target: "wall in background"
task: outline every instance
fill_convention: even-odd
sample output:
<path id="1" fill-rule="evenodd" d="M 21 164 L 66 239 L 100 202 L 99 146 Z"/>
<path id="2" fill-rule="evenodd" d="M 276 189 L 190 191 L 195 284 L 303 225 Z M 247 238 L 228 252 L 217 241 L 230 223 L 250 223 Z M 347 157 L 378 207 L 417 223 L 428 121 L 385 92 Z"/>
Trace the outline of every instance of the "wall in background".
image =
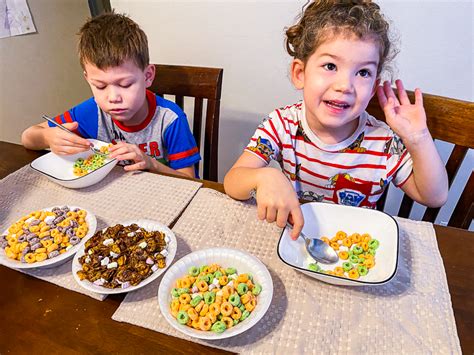
<path id="1" fill-rule="evenodd" d="M 0 140 L 19 143 L 22 131 L 29 126 L 41 122 L 41 114 L 56 115 L 91 96 L 90 90 L 83 77 L 76 50 L 77 38 L 76 34 L 84 21 L 90 16 L 87 0 L 29 0 L 28 4 L 36 29 L 37 33 L 0 39 Z"/>
<path id="2" fill-rule="evenodd" d="M 306 1 L 300 0 L 273 1 L 269 0 L 252 1 L 182 0 L 111 0 L 112 7 L 120 12 L 129 14 L 146 32 L 149 38 L 151 61 L 157 63 L 220 67 L 224 68 L 220 129 L 219 155 L 219 176 L 221 180 L 240 154 L 260 121 L 274 108 L 297 101 L 302 96 L 292 86 L 288 76 L 290 59 L 284 48 L 284 26 L 290 26 Z M 421 87 L 424 92 L 466 100 L 474 101 L 473 74 L 473 5 L 471 0 L 455 1 L 385 1 L 378 1 L 387 17 L 391 20 L 400 40 L 400 53 L 395 61 L 398 76 L 402 78 L 408 88 Z M 473 152 L 469 157 L 456 181 L 447 204 L 442 210 L 437 222 L 442 223 L 448 220 L 468 176 L 474 165 Z M 401 196 L 395 189 L 391 189 L 387 211 L 393 213 Z M 439 147 L 443 157 L 448 157 L 451 145 L 441 143 Z M 420 206 L 414 210 L 412 217 L 418 219 L 425 209 Z"/>

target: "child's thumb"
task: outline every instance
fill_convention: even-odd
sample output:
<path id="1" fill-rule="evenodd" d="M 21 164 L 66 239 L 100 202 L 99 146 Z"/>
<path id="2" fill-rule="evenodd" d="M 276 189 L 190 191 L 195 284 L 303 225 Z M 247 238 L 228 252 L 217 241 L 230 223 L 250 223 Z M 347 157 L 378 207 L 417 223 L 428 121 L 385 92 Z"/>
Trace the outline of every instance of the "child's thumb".
<path id="1" fill-rule="evenodd" d="M 76 130 L 78 127 L 78 122 L 74 122 L 76 121 L 72 122 L 66 123 L 61 124 L 68 129 L 71 130 Z"/>

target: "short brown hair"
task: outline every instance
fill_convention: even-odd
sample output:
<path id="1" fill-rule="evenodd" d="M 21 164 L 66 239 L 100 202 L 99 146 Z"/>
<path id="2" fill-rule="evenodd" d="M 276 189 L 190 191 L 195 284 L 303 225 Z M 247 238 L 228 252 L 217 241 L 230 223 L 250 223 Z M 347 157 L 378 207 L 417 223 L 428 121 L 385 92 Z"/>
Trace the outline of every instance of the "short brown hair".
<path id="1" fill-rule="evenodd" d="M 90 19 L 83 25 L 78 34 L 80 36 L 79 40 L 78 49 L 81 66 L 84 68 L 85 63 L 90 63 L 103 70 L 107 68 L 119 66 L 124 62 L 131 59 L 138 67 L 144 70 L 149 63 L 149 58 L 148 43 L 146 35 L 135 22 L 125 15 L 109 12 Z"/>
<path id="2" fill-rule="evenodd" d="M 310 2 L 304 10 L 297 23 L 286 30 L 286 48 L 289 54 L 296 59 L 300 59 L 305 63 L 320 45 L 331 36 L 342 34 L 346 36 L 356 36 L 360 39 L 370 39 L 375 41 L 379 46 L 380 60 L 377 75 L 381 72 L 385 65 L 397 54 L 389 38 L 389 24 L 380 11 L 380 7 L 371 1 L 363 0 L 316 0 Z"/>

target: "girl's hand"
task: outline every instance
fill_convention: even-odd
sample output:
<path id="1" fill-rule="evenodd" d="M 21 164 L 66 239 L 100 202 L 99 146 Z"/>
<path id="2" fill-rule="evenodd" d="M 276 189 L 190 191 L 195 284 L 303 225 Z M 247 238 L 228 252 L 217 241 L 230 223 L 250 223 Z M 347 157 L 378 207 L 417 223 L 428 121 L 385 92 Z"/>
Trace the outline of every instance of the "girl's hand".
<path id="1" fill-rule="evenodd" d="M 281 229 L 286 226 L 287 221 L 293 224 L 293 228 L 291 232 L 291 238 L 296 241 L 303 227 L 304 219 L 297 196 L 291 184 L 285 176 L 281 172 L 276 169 L 266 169 L 262 171 L 265 176 L 262 176 L 262 184 L 257 184 L 256 191 L 256 195 L 258 218 L 270 222 L 275 222 Z"/>
<path id="2" fill-rule="evenodd" d="M 141 170 L 149 170 L 152 166 L 151 158 L 139 149 L 137 145 L 130 144 L 121 141 L 116 144 L 109 147 L 109 157 L 114 158 L 120 161 L 126 160 L 130 160 L 134 162 L 134 164 L 125 166 L 124 170 L 128 171 Z"/>
<path id="3" fill-rule="evenodd" d="M 67 155 L 76 154 L 80 152 L 86 151 L 91 147 L 91 142 L 86 139 L 79 136 L 74 135 L 61 129 L 57 127 L 51 128 L 44 128 L 44 137 L 46 141 L 52 152 L 59 155 Z M 65 123 L 62 125 L 72 131 L 76 130 L 78 127 L 78 122 L 73 122 L 71 123 Z"/>
<path id="4" fill-rule="evenodd" d="M 429 134 L 427 127 L 426 120 L 426 114 L 423 105 L 423 101 L 422 94 L 420 89 L 415 89 L 415 103 L 411 104 L 405 89 L 401 80 L 396 80 L 398 99 L 389 82 L 385 81 L 383 85 L 377 88 L 377 96 L 380 104 L 385 114 L 387 123 L 396 134 L 405 142 L 410 142 L 415 140 L 419 137 Z"/>

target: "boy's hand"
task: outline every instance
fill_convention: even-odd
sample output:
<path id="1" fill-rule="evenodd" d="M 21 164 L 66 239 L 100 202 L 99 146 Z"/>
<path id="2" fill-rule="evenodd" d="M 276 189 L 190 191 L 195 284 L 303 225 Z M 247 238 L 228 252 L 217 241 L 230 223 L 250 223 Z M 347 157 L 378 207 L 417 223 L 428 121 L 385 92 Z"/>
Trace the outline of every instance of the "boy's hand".
<path id="1" fill-rule="evenodd" d="M 262 169 L 262 175 L 256 188 L 256 196 L 258 216 L 259 220 L 266 220 L 269 222 L 274 222 L 283 229 L 288 221 L 293 224 L 293 228 L 291 232 L 291 237 L 294 241 L 298 238 L 303 227 L 304 219 L 297 196 L 289 180 L 279 171 L 275 169 Z"/>
<path id="2" fill-rule="evenodd" d="M 420 89 L 415 89 L 415 103 L 411 104 L 407 94 L 404 88 L 401 80 L 396 80 L 396 84 L 398 95 L 398 99 L 389 82 L 385 81 L 383 85 L 377 88 L 377 94 L 380 105 L 384 111 L 387 123 L 396 134 L 405 142 L 413 141 L 422 136 L 428 134 L 426 119 L 426 114 L 423 105 L 423 101 L 422 94 Z"/>
<path id="3" fill-rule="evenodd" d="M 152 166 L 151 158 L 141 151 L 137 145 L 129 144 L 125 142 L 118 142 L 118 143 L 109 147 L 109 157 L 114 158 L 120 161 L 127 160 L 132 160 L 135 164 L 125 166 L 124 170 L 128 171 L 141 170 L 149 170 Z"/>
<path id="4" fill-rule="evenodd" d="M 51 128 L 49 127 L 44 130 L 44 137 L 50 148 L 53 153 L 60 155 L 69 155 L 74 154 L 88 150 L 90 148 L 91 142 L 86 139 L 76 135 L 72 134 L 61 129 L 57 127 Z M 78 122 L 73 122 L 71 123 L 65 123 L 62 125 L 72 131 L 76 130 L 78 127 Z"/>

